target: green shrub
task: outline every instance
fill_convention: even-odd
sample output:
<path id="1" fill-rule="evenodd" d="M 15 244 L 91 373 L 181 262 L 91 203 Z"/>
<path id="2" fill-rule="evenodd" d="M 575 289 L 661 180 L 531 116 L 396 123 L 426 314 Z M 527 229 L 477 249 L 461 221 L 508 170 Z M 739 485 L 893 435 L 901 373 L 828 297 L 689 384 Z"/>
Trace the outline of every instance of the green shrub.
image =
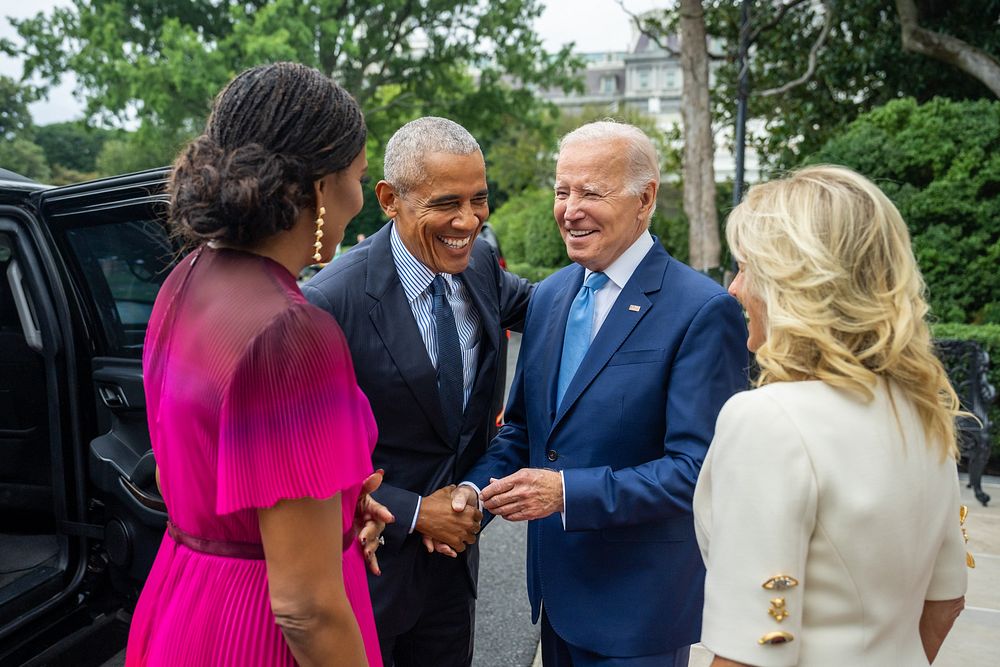
<path id="1" fill-rule="evenodd" d="M 946 323 L 932 325 L 932 331 L 935 338 L 940 339 L 974 340 L 982 345 L 990 355 L 990 365 L 988 373 L 989 382 L 1000 392 L 1000 324 L 975 325 Z M 991 469 L 1000 469 L 1000 401 L 998 396 L 989 407 L 989 417 L 992 424 L 991 434 L 992 446 L 992 454 L 990 465 Z"/>
<path id="2" fill-rule="evenodd" d="M 1000 101 L 986 100 L 960 102 L 937 98 L 921 105 L 912 99 L 896 100 L 859 117 L 841 134 L 830 140 L 808 163 L 826 162 L 846 165 L 873 179 L 897 205 L 912 234 L 914 251 L 928 285 L 929 297 L 934 314 L 940 321 L 1000 324 L 1000 293 L 996 281 L 996 267 L 1000 265 Z"/>
<path id="3" fill-rule="evenodd" d="M 491 215 L 490 222 L 499 239 L 508 263 L 513 264 L 528 264 L 538 267 L 558 268 L 569 263 L 559 231 L 553 217 L 553 195 L 551 190 L 538 188 L 527 190 L 510 198 Z"/>
<path id="4" fill-rule="evenodd" d="M 559 267 L 540 267 L 525 263 L 508 263 L 507 267 L 510 272 L 515 274 L 532 282 L 538 282 L 546 278 L 561 268 Z"/>

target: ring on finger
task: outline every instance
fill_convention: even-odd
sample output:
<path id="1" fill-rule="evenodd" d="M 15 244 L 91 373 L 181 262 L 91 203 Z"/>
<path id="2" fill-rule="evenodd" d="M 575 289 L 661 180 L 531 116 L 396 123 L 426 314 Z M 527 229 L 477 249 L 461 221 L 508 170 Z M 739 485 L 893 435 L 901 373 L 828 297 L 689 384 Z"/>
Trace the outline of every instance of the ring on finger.
<path id="1" fill-rule="evenodd" d="M 385 544 L 385 540 L 384 536 L 380 535 L 378 538 L 378 544 L 384 546 Z"/>

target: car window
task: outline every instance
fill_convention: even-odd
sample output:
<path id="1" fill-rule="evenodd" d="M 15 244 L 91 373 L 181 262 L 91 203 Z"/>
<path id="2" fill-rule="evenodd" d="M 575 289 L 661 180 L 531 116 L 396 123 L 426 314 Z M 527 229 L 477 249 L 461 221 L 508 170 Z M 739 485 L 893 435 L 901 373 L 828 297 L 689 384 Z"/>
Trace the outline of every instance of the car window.
<path id="1" fill-rule="evenodd" d="M 156 220 L 139 220 L 67 229 L 66 236 L 71 250 L 92 302 L 95 306 L 108 343 L 106 354 L 136 357 L 140 357 L 146 330 L 156 295 L 178 256 L 161 222 Z"/>

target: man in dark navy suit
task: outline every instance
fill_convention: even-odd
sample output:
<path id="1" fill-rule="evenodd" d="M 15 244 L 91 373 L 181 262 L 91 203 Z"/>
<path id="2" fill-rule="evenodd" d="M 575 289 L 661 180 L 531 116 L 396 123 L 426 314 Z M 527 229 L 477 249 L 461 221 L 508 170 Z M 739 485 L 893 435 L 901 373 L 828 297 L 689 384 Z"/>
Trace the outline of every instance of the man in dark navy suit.
<path id="1" fill-rule="evenodd" d="M 477 486 L 486 510 L 511 520 L 528 520 L 528 587 L 534 622 L 541 617 L 542 655 L 545 666 L 687 667 L 689 645 L 699 640 L 705 574 L 694 533 L 692 495 L 722 404 L 747 384 L 746 330 L 741 309 L 720 285 L 669 256 L 648 230 L 660 179 L 656 152 L 647 136 L 631 125 L 602 121 L 583 126 L 562 139 L 556 170 L 554 214 L 573 264 L 540 283 L 532 297 L 504 425 L 486 455 L 455 493 L 457 508 L 474 499 Z"/>
<path id="2" fill-rule="evenodd" d="M 390 223 L 304 284 L 303 293 L 311 302 L 333 314 L 343 328 L 350 347 L 359 384 L 371 402 L 379 432 L 372 463 L 385 471 L 385 481 L 374 496 L 391 510 L 397 520 L 384 531 L 385 544 L 378 552 L 382 574 L 369 580 L 384 662 L 388 666 L 463 666 L 471 664 L 478 565 L 477 535 L 482 517 L 476 498 L 452 509 L 453 487 L 482 455 L 496 431 L 495 419 L 503 403 L 506 357 L 505 328 L 521 328 L 531 291 L 528 282 L 500 269 L 495 251 L 477 236 L 489 214 L 484 159 L 476 140 L 463 128 L 448 119 L 429 117 L 407 123 L 387 143 L 383 179 L 375 192 Z"/>

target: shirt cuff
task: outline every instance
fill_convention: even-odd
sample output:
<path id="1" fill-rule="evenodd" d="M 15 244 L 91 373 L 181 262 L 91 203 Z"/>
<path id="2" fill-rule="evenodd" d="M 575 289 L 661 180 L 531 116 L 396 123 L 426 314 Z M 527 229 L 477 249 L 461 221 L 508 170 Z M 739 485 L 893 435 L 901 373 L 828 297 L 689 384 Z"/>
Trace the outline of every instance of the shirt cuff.
<path id="1" fill-rule="evenodd" d="M 417 522 L 421 506 L 422 497 L 418 496 L 418 497 L 412 521 L 409 529 L 408 534 L 412 534 L 414 532 Z"/>
<path id="2" fill-rule="evenodd" d="M 562 484 L 563 510 L 560 512 L 562 520 L 563 529 L 566 530 L 566 492 L 564 470 L 559 471 Z"/>
<path id="3" fill-rule="evenodd" d="M 479 511 L 482 512 L 484 508 L 482 503 L 481 496 L 482 491 L 475 483 L 468 481 L 464 481 L 459 484 L 459 486 L 467 486 L 473 489 L 476 493 L 477 502 Z"/>

